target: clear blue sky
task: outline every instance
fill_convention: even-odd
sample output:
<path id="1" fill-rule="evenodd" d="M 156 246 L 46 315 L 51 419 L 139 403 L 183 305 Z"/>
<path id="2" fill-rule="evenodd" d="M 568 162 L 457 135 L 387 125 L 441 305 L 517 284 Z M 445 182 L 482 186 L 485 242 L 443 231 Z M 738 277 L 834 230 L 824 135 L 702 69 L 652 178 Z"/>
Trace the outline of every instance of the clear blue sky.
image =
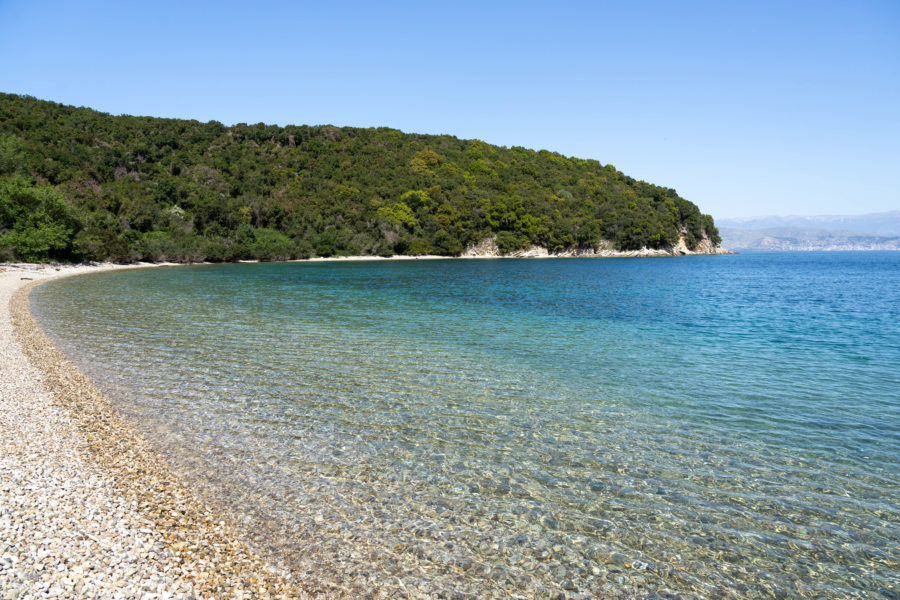
<path id="1" fill-rule="evenodd" d="M 634 177 L 670 187 L 717 217 L 786 214 L 858 213 L 900 209 L 900 1 L 846 2 L 442 2 L 169 2 L 44 2 L 0 0 L 0 90 L 109 112 L 236 122 L 390 126 L 409 132 L 441 133 L 598 159 Z"/>

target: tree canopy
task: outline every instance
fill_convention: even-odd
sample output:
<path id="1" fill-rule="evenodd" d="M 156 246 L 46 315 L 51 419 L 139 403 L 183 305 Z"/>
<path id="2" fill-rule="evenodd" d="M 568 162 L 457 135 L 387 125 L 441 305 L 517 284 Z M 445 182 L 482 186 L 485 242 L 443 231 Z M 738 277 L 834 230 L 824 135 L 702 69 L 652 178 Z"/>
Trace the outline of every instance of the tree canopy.
<path id="1" fill-rule="evenodd" d="M 112 115 L 23 96 L 0 94 L 0 258 L 36 261 L 61 260 L 116 260 L 226 261 L 255 258 L 265 260 L 339 255 L 458 254 L 467 246 L 493 236 L 502 251 L 509 252 L 534 244 L 556 251 L 595 246 L 605 240 L 622 250 L 672 246 L 682 235 L 691 248 L 705 237 L 720 242 L 713 220 L 673 190 L 630 178 L 607 164 L 518 147 L 507 148 L 445 135 L 406 134 L 394 129 L 321 126 L 225 125 L 215 122 Z"/>

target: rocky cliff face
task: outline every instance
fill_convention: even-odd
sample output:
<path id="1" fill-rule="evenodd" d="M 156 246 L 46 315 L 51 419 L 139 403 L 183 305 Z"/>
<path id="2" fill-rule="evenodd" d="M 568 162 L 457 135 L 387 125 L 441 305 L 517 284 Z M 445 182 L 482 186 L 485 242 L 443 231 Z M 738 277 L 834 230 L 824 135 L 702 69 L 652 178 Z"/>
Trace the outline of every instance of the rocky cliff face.
<path id="1" fill-rule="evenodd" d="M 719 245 L 714 244 L 707 238 L 702 238 L 695 250 L 689 250 L 683 237 L 673 246 L 658 249 L 644 248 L 637 250 L 622 251 L 614 249 L 612 242 L 604 241 L 593 247 L 567 249 L 561 252 L 552 253 L 546 248 L 533 245 L 518 251 L 505 254 L 501 252 L 496 243 L 496 239 L 492 237 L 483 240 L 477 244 L 468 246 L 461 256 L 467 258 L 532 257 L 536 258 L 545 257 L 647 257 L 697 255 L 728 254 L 733 254 Z"/>

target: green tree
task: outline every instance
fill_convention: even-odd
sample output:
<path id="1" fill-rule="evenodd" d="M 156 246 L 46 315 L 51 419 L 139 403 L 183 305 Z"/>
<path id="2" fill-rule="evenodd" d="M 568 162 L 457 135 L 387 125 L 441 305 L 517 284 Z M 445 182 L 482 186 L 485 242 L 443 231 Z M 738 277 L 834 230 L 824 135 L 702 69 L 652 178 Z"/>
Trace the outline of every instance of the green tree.
<path id="1" fill-rule="evenodd" d="M 285 260 L 293 258 L 296 253 L 296 247 L 293 241 L 285 235 L 277 231 L 265 228 L 255 229 L 254 238 L 249 247 L 250 251 L 254 258 L 265 261 L 272 260 Z"/>
<path id="2" fill-rule="evenodd" d="M 0 251 L 10 258 L 32 262 L 42 262 L 50 260 L 65 260 L 71 258 L 73 237 L 79 227 L 79 223 L 62 195 L 51 187 L 34 185 L 20 175 L 0 180 Z"/>
<path id="3" fill-rule="evenodd" d="M 400 201 L 388 207 L 383 207 L 377 211 L 379 215 L 392 223 L 404 226 L 410 229 L 415 228 L 415 215 L 408 205 L 404 202 Z"/>

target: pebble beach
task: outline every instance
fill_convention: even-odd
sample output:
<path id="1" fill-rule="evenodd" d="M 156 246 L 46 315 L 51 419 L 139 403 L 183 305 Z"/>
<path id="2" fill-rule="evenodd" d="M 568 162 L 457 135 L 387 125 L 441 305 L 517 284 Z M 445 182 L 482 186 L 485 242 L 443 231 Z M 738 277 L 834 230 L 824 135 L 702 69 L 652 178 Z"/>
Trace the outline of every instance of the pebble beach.
<path id="1" fill-rule="evenodd" d="M 271 564 L 238 539 L 232 527 L 198 499 L 177 479 L 135 430 L 121 418 L 94 386 L 54 347 L 33 320 L 27 304 L 30 287 L 50 278 L 115 267 L 4 265 L 0 267 L 0 600 L 43 598 L 176 598 L 303 598 L 316 593 L 316 582 L 293 579 L 287 571 Z"/>

